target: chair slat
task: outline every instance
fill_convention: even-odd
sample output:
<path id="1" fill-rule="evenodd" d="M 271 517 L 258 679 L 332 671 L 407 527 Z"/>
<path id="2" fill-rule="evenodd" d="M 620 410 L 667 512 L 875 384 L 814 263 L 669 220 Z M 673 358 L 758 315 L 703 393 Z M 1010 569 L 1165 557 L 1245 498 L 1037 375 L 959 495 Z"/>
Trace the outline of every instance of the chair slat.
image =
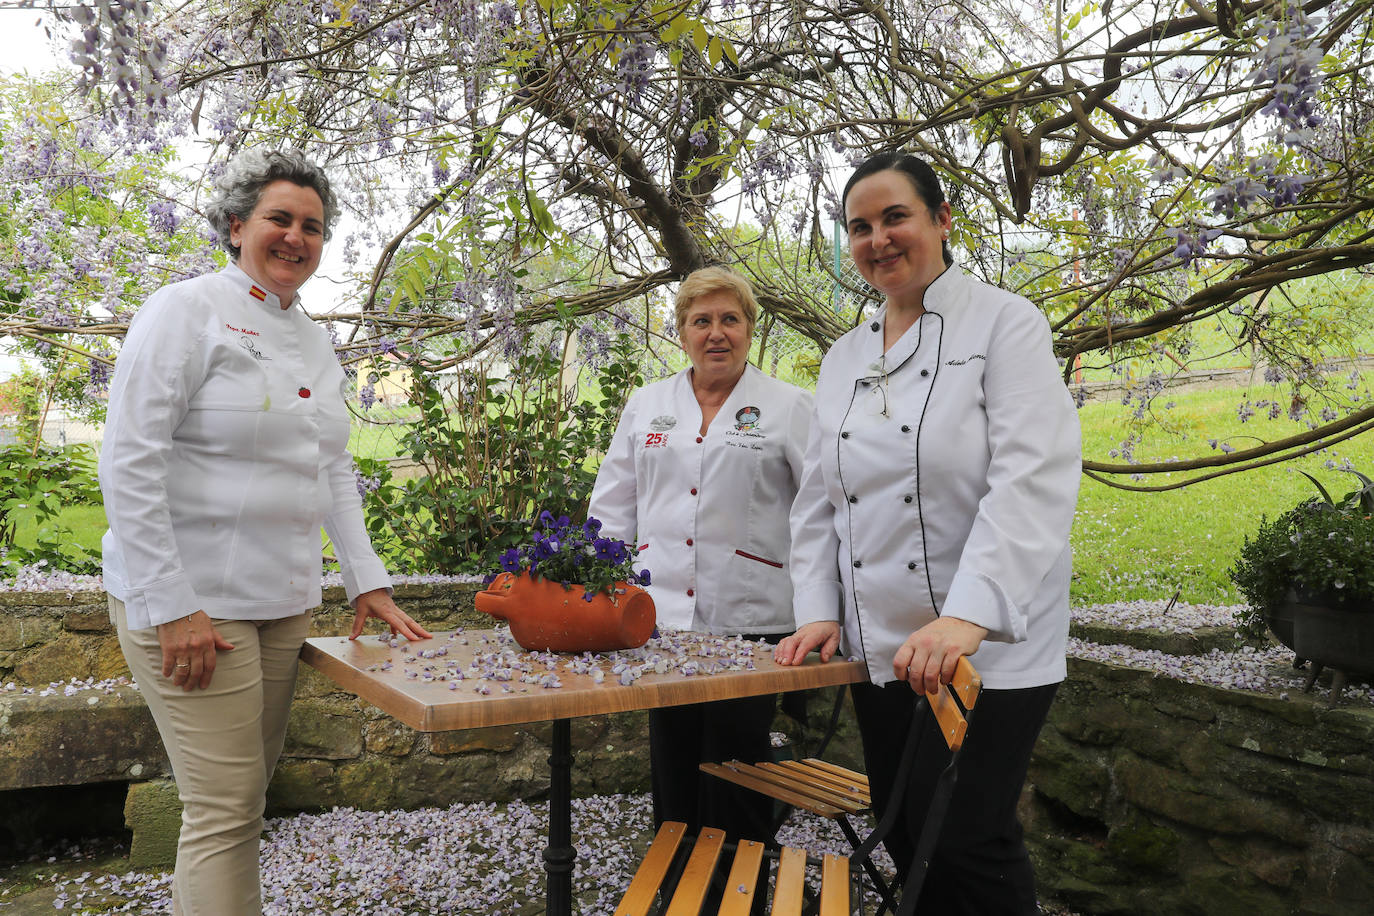
<path id="1" fill-rule="evenodd" d="M 805 758 L 804 763 L 815 769 L 826 770 L 842 780 L 860 787 L 865 791 L 869 791 L 869 781 L 867 775 L 818 758 Z"/>
<path id="2" fill-rule="evenodd" d="M 857 796 L 869 794 L 866 781 L 857 781 L 834 771 L 837 769 L 843 771 L 843 768 L 818 766 L 811 760 L 785 760 L 777 763 L 776 766 L 806 774 L 808 777 L 834 787 L 840 792 Z"/>
<path id="3" fill-rule="evenodd" d="M 765 762 L 754 767 L 760 777 L 778 786 L 807 796 L 819 802 L 837 807 L 848 814 L 855 814 L 867 809 L 867 800 L 836 788 L 825 779 L 819 778 L 804 770 L 800 772 L 771 762 Z"/>
<path id="4" fill-rule="evenodd" d="M 812 767 L 801 761 L 782 761 L 777 763 L 760 763 L 759 767 L 775 772 L 788 774 L 792 777 L 814 787 L 822 794 L 844 800 L 848 803 L 860 806 L 861 810 L 870 806 L 870 797 L 867 787 L 862 787 L 851 781 L 846 781 L 826 770 Z"/>
<path id="5" fill-rule="evenodd" d="M 950 686 L 957 694 L 965 709 L 972 710 L 981 691 L 982 683 L 981 675 L 974 669 L 972 664 L 966 656 L 961 656 L 956 667 L 955 675 L 951 682 Z"/>
<path id="6" fill-rule="evenodd" d="M 666 821 L 659 828 L 616 911 L 614 916 L 646 916 L 653 904 L 655 897 L 670 866 L 686 829 L 686 824 L 679 822 Z"/>
<path id="7" fill-rule="evenodd" d="M 967 724 L 962 712 L 951 694 L 943 687 L 934 694 L 927 694 L 927 699 L 941 728 L 942 736 L 951 750 L 957 750 L 961 747 Z"/>
<path id="8" fill-rule="evenodd" d="M 709 887 L 725 837 L 722 830 L 704 827 L 698 833 L 693 850 L 684 869 L 666 916 L 698 916 Z"/>
<path id="9" fill-rule="evenodd" d="M 799 849 L 784 847 L 781 852 L 774 884 L 773 904 L 770 912 L 771 916 L 800 916 L 805 897 L 804 891 L 806 856 L 805 852 Z"/>
<path id="10" fill-rule="evenodd" d="M 788 804 L 828 818 L 834 818 L 843 813 L 841 809 L 832 804 L 783 786 L 779 786 L 775 781 L 766 777 L 765 773 L 752 766 L 736 763 L 732 765 L 704 763 L 699 766 L 702 771 L 750 789 L 773 797 Z"/>
<path id="11" fill-rule="evenodd" d="M 822 884 L 820 900 L 819 916 L 850 916 L 849 882 L 849 861 L 847 857 L 825 854 L 822 861 Z"/>
<path id="12" fill-rule="evenodd" d="M 733 864 L 723 893 L 718 916 L 748 916 L 754 896 L 757 892 L 757 885 L 765 846 L 760 843 L 748 840 L 741 840 L 738 844 Z"/>

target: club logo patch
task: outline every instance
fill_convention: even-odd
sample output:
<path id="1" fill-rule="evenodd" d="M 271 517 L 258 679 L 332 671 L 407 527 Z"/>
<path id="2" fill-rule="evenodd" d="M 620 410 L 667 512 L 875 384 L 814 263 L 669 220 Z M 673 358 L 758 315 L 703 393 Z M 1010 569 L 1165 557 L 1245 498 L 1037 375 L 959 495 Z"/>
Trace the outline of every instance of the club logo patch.
<path id="1" fill-rule="evenodd" d="M 758 426 L 761 416 L 761 409 L 755 406 L 746 406 L 738 411 L 735 416 L 736 423 L 735 428 L 738 430 L 750 430 L 754 429 Z"/>

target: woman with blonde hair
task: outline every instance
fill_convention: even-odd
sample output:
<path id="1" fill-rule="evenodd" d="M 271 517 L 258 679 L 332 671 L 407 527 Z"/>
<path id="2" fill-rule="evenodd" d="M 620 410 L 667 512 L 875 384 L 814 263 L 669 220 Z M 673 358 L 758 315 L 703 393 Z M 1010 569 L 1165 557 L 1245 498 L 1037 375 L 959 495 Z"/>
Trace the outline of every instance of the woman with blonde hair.
<path id="1" fill-rule="evenodd" d="M 758 307 L 749 281 L 724 267 L 708 267 L 689 274 L 677 292 L 675 314 L 681 344 L 692 365 L 675 375 L 637 390 L 630 398 L 598 475 L 588 513 L 603 522 L 603 532 L 639 546 L 641 561 L 654 573 L 651 587 L 660 629 L 702 631 L 775 640 L 794 629 L 788 563 L 790 541 L 787 518 L 798 483 L 811 406 L 811 394 L 766 375 L 748 362 Z M 693 832 L 703 825 L 724 829 L 730 837 L 772 842 L 771 800 L 699 773 L 698 764 L 736 758 L 754 762 L 769 758 L 774 696 L 657 709 L 650 713 L 654 821 L 683 820 Z"/>

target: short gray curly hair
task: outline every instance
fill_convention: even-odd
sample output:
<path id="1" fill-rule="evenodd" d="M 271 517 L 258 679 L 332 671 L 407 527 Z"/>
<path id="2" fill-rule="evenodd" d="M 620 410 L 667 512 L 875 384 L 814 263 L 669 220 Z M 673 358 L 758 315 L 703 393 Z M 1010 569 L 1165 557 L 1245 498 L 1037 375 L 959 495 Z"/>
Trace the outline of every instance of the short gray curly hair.
<path id="1" fill-rule="evenodd" d="M 255 209 L 264 188 L 273 181 L 284 180 L 317 191 L 323 205 L 325 241 L 331 237 L 333 224 L 339 212 L 337 201 L 325 172 L 298 149 L 271 150 L 259 147 L 242 151 L 231 160 L 215 184 L 215 194 L 207 207 L 206 215 L 217 236 L 217 242 L 237 261 L 240 248 L 231 243 L 230 216 L 246 221 Z"/>

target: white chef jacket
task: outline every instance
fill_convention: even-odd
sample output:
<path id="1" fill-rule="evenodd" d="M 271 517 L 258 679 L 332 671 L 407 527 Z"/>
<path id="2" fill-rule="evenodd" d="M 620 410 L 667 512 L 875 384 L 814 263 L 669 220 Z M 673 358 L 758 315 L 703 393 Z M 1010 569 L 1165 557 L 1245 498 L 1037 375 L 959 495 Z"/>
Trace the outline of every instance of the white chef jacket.
<path id="1" fill-rule="evenodd" d="M 327 530 L 341 564 L 348 598 L 392 584 L 369 541 L 347 446 L 350 420 L 344 402 L 345 377 L 326 333 L 297 306 L 282 310 L 278 299 L 233 264 L 218 272 L 168 286 L 155 292 L 131 322 L 112 380 L 99 474 L 109 528 L 102 541 L 106 591 L 125 602 L 130 630 L 148 628 L 203 610 L 213 618 L 257 620 L 294 616 L 321 603 L 321 525 Z"/>
<path id="2" fill-rule="evenodd" d="M 811 393 L 774 379 L 749 364 L 703 437 L 700 433 L 702 413 L 692 387 L 691 368 L 637 390 L 628 401 L 610 447 L 600 467 L 589 506 L 589 515 L 603 521 L 603 533 L 639 547 L 638 564 L 649 570 L 659 626 L 723 634 L 791 632 L 793 625 L 791 584 L 787 568 L 790 543 L 788 517 L 800 478 L 812 402 Z"/>
<path id="3" fill-rule="evenodd" d="M 843 652 L 866 660 L 873 684 L 893 681 L 892 659 L 908 635 L 943 614 L 986 627 L 990 633 L 972 659 L 988 688 L 1013 689 L 1056 683 L 1064 678 L 1071 562 L 1068 540 L 1081 472 L 1080 435 L 1076 412 L 1052 354 L 1047 320 L 1029 301 L 948 268 L 928 287 L 924 300 L 926 311 L 887 353 L 883 352 L 885 309 L 839 339 L 822 361 L 802 483 L 791 517 L 796 624 L 842 619 Z"/>

